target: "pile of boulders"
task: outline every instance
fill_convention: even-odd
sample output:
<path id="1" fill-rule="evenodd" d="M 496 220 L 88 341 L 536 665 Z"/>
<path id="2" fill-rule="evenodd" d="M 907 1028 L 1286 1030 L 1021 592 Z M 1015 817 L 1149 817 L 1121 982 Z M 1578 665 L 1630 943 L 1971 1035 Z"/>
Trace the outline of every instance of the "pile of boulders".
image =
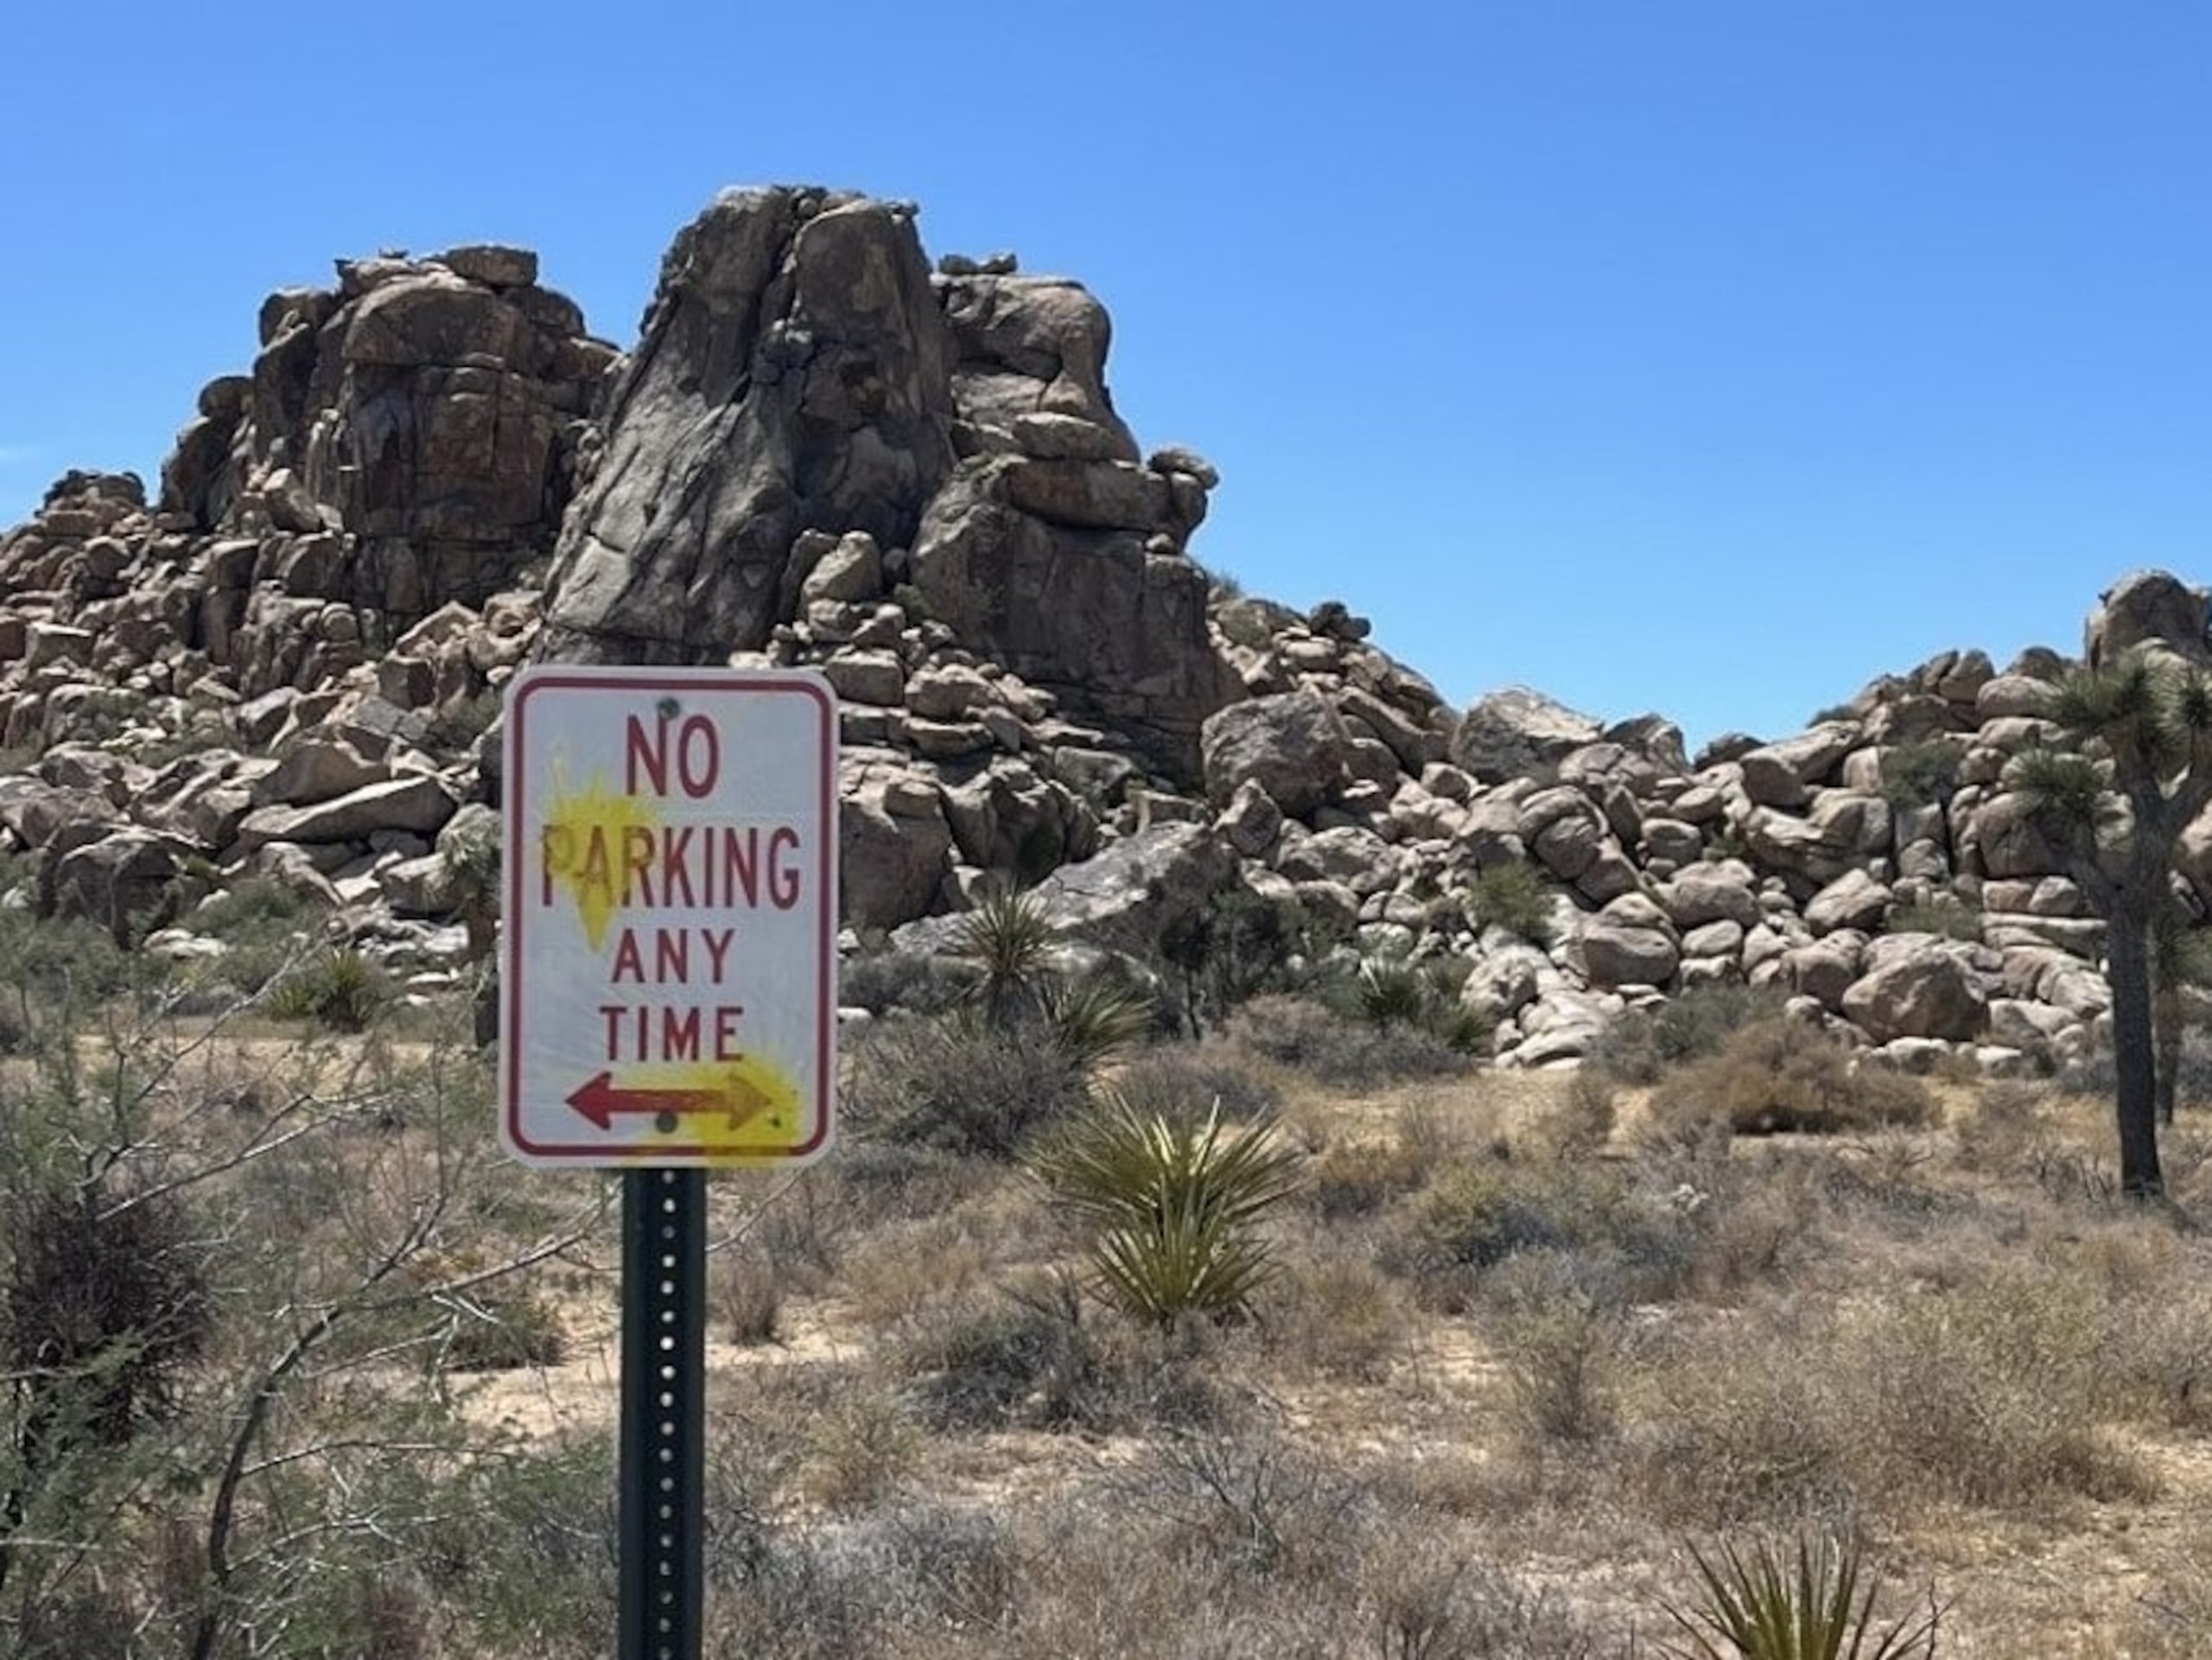
<path id="1" fill-rule="evenodd" d="M 194 902 L 253 874 L 315 893 L 372 950 L 439 969 L 469 948 L 441 845 L 486 834 L 499 797 L 498 697 L 517 666 L 540 658 L 817 666 L 842 703 L 843 910 L 850 944 L 928 946 L 989 881 L 1036 884 L 1058 925 L 1132 951 L 1226 892 L 1292 904 L 1370 953 L 1459 958 L 1504 1065 L 1571 1062 L 1620 1011 L 1717 982 L 1775 986 L 1796 1012 L 1911 1066 L 1966 1055 L 1996 1071 L 2038 1066 L 2091 1045 L 2107 1013 L 2100 924 L 2005 777 L 2010 758 L 2055 738 L 2046 700 L 2071 659 L 2037 648 L 2000 671 L 1980 651 L 1948 652 L 1771 742 L 1732 735 L 1689 756 L 1679 728 L 1654 715 L 1606 725 L 1517 687 L 1455 710 L 1334 602 L 1304 613 L 1218 588 L 1189 555 L 1217 474 L 1189 448 L 1140 449 L 1107 391 L 1107 314 L 1078 284 L 1023 274 L 1011 257 L 924 258 L 911 206 L 798 187 L 727 193 L 677 237 L 632 352 L 598 342 L 523 251 L 490 246 L 340 263 L 337 287 L 271 296 L 252 372 L 210 384 L 149 500 L 134 476 L 73 472 L 0 546 L 0 838 L 37 858 L 37 903 L 188 948 Z M 2148 572 L 2107 592 L 2088 623 L 2084 661 L 2145 645 L 2207 662 L 2207 593 Z M 1519 862 L 1549 885 L 1550 924 L 1529 938 L 1476 916 L 1486 874 Z M 2212 900 L 2212 824 L 2186 838 L 2185 899 Z"/>

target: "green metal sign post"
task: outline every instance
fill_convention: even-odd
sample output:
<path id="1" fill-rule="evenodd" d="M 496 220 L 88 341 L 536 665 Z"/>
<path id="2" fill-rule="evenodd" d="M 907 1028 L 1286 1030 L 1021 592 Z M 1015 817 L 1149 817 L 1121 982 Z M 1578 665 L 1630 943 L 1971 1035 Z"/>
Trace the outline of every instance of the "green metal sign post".
<path id="1" fill-rule="evenodd" d="M 700 1660 L 702 1596 L 705 1176 L 698 1168 L 633 1168 L 623 1175 L 623 1259 L 619 1499 L 619 1660 Z"/>

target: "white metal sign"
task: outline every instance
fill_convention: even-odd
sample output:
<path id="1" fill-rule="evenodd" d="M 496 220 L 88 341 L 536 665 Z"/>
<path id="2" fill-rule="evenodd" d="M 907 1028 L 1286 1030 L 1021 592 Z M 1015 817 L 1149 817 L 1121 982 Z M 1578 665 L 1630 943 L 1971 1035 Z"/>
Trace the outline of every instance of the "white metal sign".
<path id="1" fill-rule="evenodd" d="M 813 671 L 605 668 L 540 665 L 518 673 L 505 696 L 505 894 L 501 960 L 501 1141 L 516 1159 L 545 1166 L 805 1164 L 827 1151 L 833 1129 L 837 914 L 836 699 L 827 682 Z"/>

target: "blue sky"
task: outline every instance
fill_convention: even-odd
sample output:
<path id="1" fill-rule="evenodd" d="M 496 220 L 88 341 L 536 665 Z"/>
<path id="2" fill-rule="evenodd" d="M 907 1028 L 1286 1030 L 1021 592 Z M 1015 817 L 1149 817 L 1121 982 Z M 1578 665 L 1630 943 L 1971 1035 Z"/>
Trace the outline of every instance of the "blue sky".
<path id="1" fill-rule="evenodd" d="M 721 184 L 807 180 L 916 200 L 931 251 L 1016 250 L 1027 267 L 1081 277 L 1116 316 L 1115 397 L 1144 442 L 1192 444 L 1224 474 L 1195 552 L 1256 592 L 1303 604 L 1337 596 L 1375 619 L 1377 640 L 1457 698 L 1522 681 L 1609 718 L 1656 707 L 1701 737 L 1729 727 L 1772 734 L 1948 645 L 2078 646 L 2082 614 L 2112 576 L 2140 564 L 2212 576 L 2212 7 L 2004 0 L 1405 4 L 668 5 L 585 9 L 410 0 L 349 8 L 83 3 L 0 8 L 0 516 L 18 520 L 67 465 L 156 468 L 203 380 L 249 362 L 261 294 L 328 276 L 333 256 L 496 239 L 531 245 L 603 335 L 628 343 L 668 238 Z"/>

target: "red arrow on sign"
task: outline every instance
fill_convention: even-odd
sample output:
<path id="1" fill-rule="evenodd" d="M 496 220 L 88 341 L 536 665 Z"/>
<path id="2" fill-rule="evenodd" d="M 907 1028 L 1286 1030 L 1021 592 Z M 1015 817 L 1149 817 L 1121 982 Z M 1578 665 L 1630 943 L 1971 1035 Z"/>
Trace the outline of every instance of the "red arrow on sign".
<path id="1" fill-rule="evenodd" d="M 724 1089 L 683 1090 L 663 1088 L 626 1088 L 615 1086 L 611 1071 L 601 1071 L 569 1096 L 567 1103 L 601 1131 L 609 1130 L 617 1115 L 668 1114 L 678 1116 L 712 1112 L 727 1113 L 729 1129 L 735 1129 L 772 1104 L 759 1091 L 736 1079 Z"/>

